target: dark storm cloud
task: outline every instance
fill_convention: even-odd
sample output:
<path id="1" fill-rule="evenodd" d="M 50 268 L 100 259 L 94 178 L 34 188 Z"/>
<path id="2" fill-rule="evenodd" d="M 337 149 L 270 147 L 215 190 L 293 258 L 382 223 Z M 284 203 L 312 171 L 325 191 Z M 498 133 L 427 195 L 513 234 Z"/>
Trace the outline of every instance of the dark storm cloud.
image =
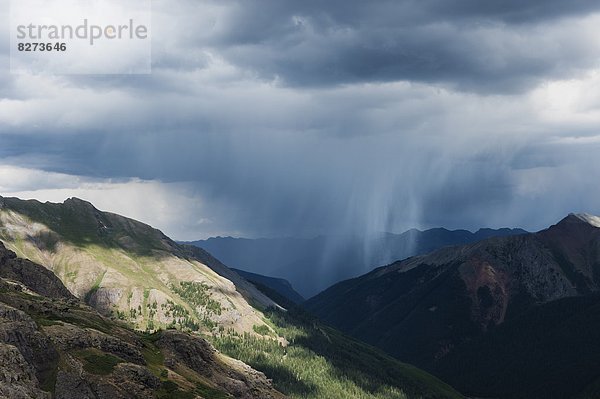
<path id="1" fill-rule="evenodd" d="M 567 2 L 559 0 L 500 0 L 486 1 L 468 0 L 452 1 L 436 0 L 430 1 L 426 0 L 421 3 L 432 15 L 444 15 L 462 18 L 484 18 L 497 19 L 509 23 L 523 23 L 584 14 L 597 10 L 600 6 L 593 0 L 576 0 Z"/>
<path id="2" fill-rule="evenodd" d="M 589 1 L 454 1 L 343 1 L 156 1 L 154 5 L 152 76 L 58 76 L 0 75 L 0 163 L 78 176 L 95 181 L 141 179 L 190 185 L 188 193 L 202 205 L 192 213 L 184 207 L 166 229 L 177 238 L 193 239 L 214 232 L 251 236 L 310 235 L 332 232 L 374 232 L 438 226 L 465 228 L 516 226 L 537 229 L 573 210 L 598 211 L 599 188 L 586 181 L 600 173 L 595 140 L 600 102 L 600 80 L 593 75 L 600 51 L 594 13 L 600 4 Z M 178 222 L 201 219 L 201 224 L 187 226 L 183 237 Z M 577 85 L 551 86 L 556 79 L 583 83 Z"/>
<path id="3" fill-rule="evenodd" d="M 325 139 L 314 136 L 231 135 L 220 132 L 180 132 L 167 135 L 163 132 L 128 134 L 87 131 L 84 135 L 69 137 L 56 134 L 32 135 L 28 141 L 7 135 L 3 157 L 12 149 L 12 157 L 21 165 L 36 167 L 43 161 L 45 170 L 101 178 L 119 178 L 133 176 L 141 178 L 191 182 L 205 203 L 207 215 L 219 222 L 221 231 L 241 231 L 250 236 L 293 235 L 314 235 L 325 232 L 378 232 L 384 230 L 399 231 L 415 226 L 477 227 L 485 223 L 496 223 L 490 215 L 502 214 L 514 195 L 511 178 L 510 160 L 498 155 L 484 163 L 476 153 L 459 159 L 441 159 L 439 154 L 452 146 L 442 137 L 432 144 L 407 137 L 356 136 L 353 140 Z M 28 148 L 44 148 L 37 153 Z"/>
<path id="4" fill-rule="evenodd" d="M 546 79 L 576 74 L 596 63 L 596 55 L 587 51 L 586 47 L 572 38 L 552 34 L 556 24 L 577 25 L 576 17 L 600 9 L 600 3 L 593 1 L 383 1 L 366 2 L 362 1 L 239 1 L 211 38 L 228 59 L 236 64 L 253 70 L 265 79 L 281 79 L 287 84 L 298 86 L 314 86 L 403 80 L 441 83 L 475 92 L 501 92 L 525 90 Z"/>
<path id="5" fill-rule="evenodd" d="M 235 5 L 228 14 L 229 19 L 218 23 L 228 23 L 219 38 L 238 44 L 281 40 L 281 36 L 295 33 L 298 25 L 291 25 L 291 17 L 310 17 L 319 31 L 324 32 L 341 27 L 363 27 L 375 29 L 384 26 L 417 26 L 440 22 L 485 24 L 494 21 L 510 24 L 532 23 L 588 14 L 599 9 L 598 3 L 592 0 L 578 0 L 566 2 L 559 0 L 495 0 L 491 1 L 463 0 L 450 1 L 442 0 L 380 0 L 367 2 L 356 0 L 332 0 L 325 2 L 318 0 L 309 0 L 301 2 L 286 0 L 248 0 L 228 2 Z"/>

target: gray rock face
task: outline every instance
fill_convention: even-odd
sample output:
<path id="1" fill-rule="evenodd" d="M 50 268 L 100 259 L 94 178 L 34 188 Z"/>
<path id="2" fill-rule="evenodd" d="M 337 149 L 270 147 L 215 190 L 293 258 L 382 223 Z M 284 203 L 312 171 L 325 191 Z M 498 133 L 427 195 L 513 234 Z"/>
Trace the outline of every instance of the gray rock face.
<path id="1" fill-rule="evenodd" d="M 209 343 L 202 339 L 191 338 L 186 334 L 174 331 L 167 331 L 162 334 L 161 338 L 158 342 L 159 347 L 163 348 L 167 351 L 168 355 L 172 362 L 180 361 L 188 367 L 204 376 L 209 376 L 211 371 L 211 364 L 215 362 L 215 350 Z"/>
<path id="2" fill-rule="evenodd" d="M 95 395 L 88 383 L 81 377 L 73 373 L 68 373 L 62 370 L 58 372 L 55 389 L 55 395 L 56 399 L 96 399 Z"/>
<path id="3" fill-rule="evenodd" d="M 22 355 L 16 346 L 0 343 L 0 397 L 14 399 L 28 399 L 30 398 L 51 399 L 51 394 L 41 391 L 38 387 L 39 383 L 34 370 Z"/>
<path id="4" fill-rule="evenodd" d="M 164 331 L 156 344 L 165 352 L 166 362 L 173 364 L 180 363 L 215 382 L 227 392 L 237 399 L 250 399 L 258 397 L 262 399 L 271 399 L 280 398 L 279 393 L 273 392 L 271 383 L 264 374 L 253 369 L 243 363 L 230 359 L 233 364 L 227 365 L 219 358 L 216 350 L 205 340 L 175 331 Z"/>
<path id="5" fill-rule="evenodd" d="M 57 363 L 59 357 L 58 353 L 46 335 L 40 332 L 35 322 L 25 313 L 4 304 L 0 303 L 0 342 L 11 345 L 18 349 L 19 353 L 32 368 L 36 375 L 36 379 L 43 380 L 49 377 Z"/>
<path id="6" fill-rule="evenodd" d="M 114 381 L 122 390 L 131 394 L 136 397 L 151 397 L 156 389 L 160 388 L 162 382 L 146 368 L 135 364 L 126 363 L 124 364 L 120 364 L 115 368 L 114 375 Z"/>
<path id="7" fill-rule="evenodd" d="M 99 311 L 104 314 L 109 314 L 113 307 L 115 303 L 119 303 L 123 295 L 123 290 L 119 288 L 107 288 L 101 287 L 91 294 L 87 300 L 88 304 Z"/>
<path id="8" fill-rule="evenodd" d="M 56 382 L 55 399 L 109 399 L 150 398 L 155 397 L 156 390 L 161 386 L 160 380 L 147 369 L 141 366 L 126 363 L 118 365 L 110 376 L 103 378 L 99 378 L 87 375 L 81 371 L 75 372 L 69 372 L 59 371 Z"/>
<path id="9" fill-rule="evenodd" d="M 112 354 L 130 362 L 143 365 L 145 364 L 144 358 L 140 352 L 135 346 L 120 339 L 92 329 L 85 329 L 72 325 L 64 324 L 46 327 L 45 331 L 51 338 L 56 347 L 63 351 L 68 351 L 80 349 L 93 348 Z"/>

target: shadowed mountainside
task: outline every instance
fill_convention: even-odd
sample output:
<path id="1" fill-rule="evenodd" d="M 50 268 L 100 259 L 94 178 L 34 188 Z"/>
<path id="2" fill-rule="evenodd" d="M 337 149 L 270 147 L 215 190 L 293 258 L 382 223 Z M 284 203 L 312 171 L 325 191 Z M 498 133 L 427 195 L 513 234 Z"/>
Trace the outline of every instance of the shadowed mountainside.
<path id="1" fill-rule="evenodd" d="M 510 398 L 573 398 L 600 377 L 600 348 L 593 332 L 600 328 L 598 292 L 600 285 L 600 225 L 597 218 L 586 215 L 570 215 L 557 224 L 539 233 L 490 239 L 468 245 L 441 249 L 428 255 L 410 258 L 375 270 L 361 277 L 339 283 L 304 303 L 306 308 L 332 325 L 382 349 L 396 357 L 432 372 L 471 395 Z"/>

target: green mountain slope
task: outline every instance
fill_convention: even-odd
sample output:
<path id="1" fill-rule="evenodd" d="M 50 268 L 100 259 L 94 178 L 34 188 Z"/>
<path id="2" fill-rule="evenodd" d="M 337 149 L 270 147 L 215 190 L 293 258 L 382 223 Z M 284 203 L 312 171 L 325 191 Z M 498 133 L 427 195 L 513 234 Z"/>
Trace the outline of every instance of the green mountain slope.
<path id="1" fill-rule="evenodd" d="M 83 398 L 109 399 L 120 398 L 181 398 L 210 398 L 283 399 L 284 395 L 274 390 L 264 375 L 235 360 L 218 353 L 209 343 L 200 337 L 172 330 L 149 334 L 137 333 L 127 328 L 123 324 L 104 317 L 71 295 L 58 278 L 42 266 L 18 258 L 0 243 L 0 398 L 76 399 Z"/>
<path id="2" fill-rule="evenodd" d="M 265 308 L 276 304 L 250 284 L 202 250 L 177 244 L 156 229 L 142 223 L 117 215 L 101 212 L 85 201 L 71 199 L 62 204 L 43 203 L 9 198 L 0 198 L 0 240 L 21 257 L 30 259 L 52 270 L 65 284 L 70 291 L 106 315 L 112 315 L 130 323 L 140 330 L 152 330 L 174 326 L 189 330 L 215 330 L 222 328 L 252 333 L 255 325 L 265 326 L 262 313 L 253 307 Z"/>
<path id="3" fill-rule="evenodd" d="M 288 344 L 283 346 L 272 340 L 267 340 L 248 335 L 238 337 L 229 335 L 217 337 L 212 341 L 217 348 L 228 355 L 241 360 L 271 377 L 276 388 L 294 398 L 360 399 L 447 398 L 464 398 L 456 390 L 433 376 L 415 367 L 400 362 L 386 355 L 381 351 L 347 336 L 332 328 L 325 326 L 304 312 L 295 307 L 286 312 L 276 309 L 269 311 L 267 315 L 277 334 L 285 338 Z"/>
<path id="4" fill-rule="evenodd" d="M 177 330 L 195 331 L 224 353 L 250 364 L 273 380 L 274 386 L 289 397 L 315 399 L 328 398 L 461 398 L 459 394 L 447 385 L 423 371 L 396 361 L 369 347 L 328 328 L 284 310 L 256 288 L 202 249 L 177 244 L 157 230 L 136 221 L 98 210 L 85 201 L 71 199 L 62 204 L 41 203 L 0 197 L 0 240 L 21 256 L 34 260 L 57 274 L 71 292 L 110 318 L 111 323 L 120 321 L 139 331 L 159 331 L 157 336 L 179 337 Z M 195 349 L 184 346 L 177 356 L 195 358 Z M 164 347 L 165 356 L 181 346 L 174 343 Z M 92 352 L 109 363 L 116 360 Z M 175 371 L 187 378 L 184 367 Z"/>

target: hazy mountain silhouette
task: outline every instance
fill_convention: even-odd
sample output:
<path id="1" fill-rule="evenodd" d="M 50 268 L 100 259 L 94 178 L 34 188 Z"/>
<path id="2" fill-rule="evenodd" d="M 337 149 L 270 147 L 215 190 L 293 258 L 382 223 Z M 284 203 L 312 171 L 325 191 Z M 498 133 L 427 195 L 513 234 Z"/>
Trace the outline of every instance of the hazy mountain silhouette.
<path id="1" fill-rule="evenodd" d="M 311 239 L 293 238 L 251 239 L 224 237 L 218 237 L 189 243 L 205 249 L 232 267 L 242 270 L 267 276 L 276 276 L 288 280 L 296 290 L 306 298 L 314 295 L 339 281 L 357 276 L 370 271 L 373 267 L 427 252 L 446 246 L 476 242 L 489 237 L 522 234 L 527 232 L 520 229 L 481 229 L 474 233 L 466 230 L 448 230 L 441 227 L 423 231 L 413 229 L 400 234 L 384 233 L 367 237 L 335 235 L 329 236 L 319 236 Z"/>

